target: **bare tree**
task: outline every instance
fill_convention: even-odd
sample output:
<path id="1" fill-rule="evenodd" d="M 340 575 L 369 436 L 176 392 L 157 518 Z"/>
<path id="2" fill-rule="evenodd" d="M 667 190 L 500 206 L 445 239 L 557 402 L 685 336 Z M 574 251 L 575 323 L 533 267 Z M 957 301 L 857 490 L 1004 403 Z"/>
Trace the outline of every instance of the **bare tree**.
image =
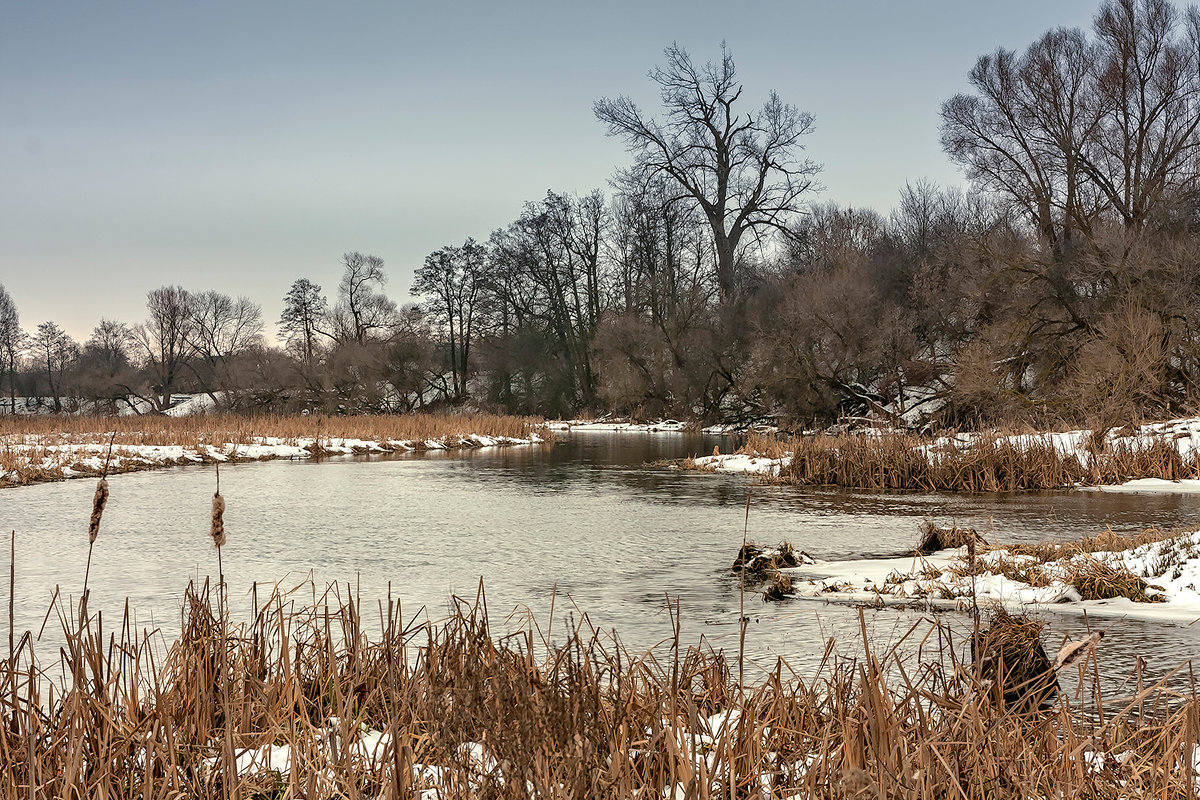
<path id="1" fill-rule="evenodd" d="M 109 319 L 104 319 L 94 328 L 91 336 L 84 346 L 85 351 L 93 362 L 100 366 L 108 376 L 115 376 L 130 364 L 129 352 L 132 342 L 132 330 L 124 323 Z"/>
<path id="2" fill-rule="evenodd" d="M 207 291 L 192 295 L 193 322 L 190 333 L 192 349 L 205 368 L 206 375 L 201 376 L 199 370 L 192 368 L 213 401 L 217 402 L 216 389 L 235 390 L 231 365 L 235 359 L 263 344 L 261 307 L 244 296 L 235 299 L 217 291 Z"/>
<path id="3" fill-rule="evenodd" d="M 32 340 L 30 346 L 40 366 L 44 371 L 48 381 L 48 386 L 56 412 L 62 412 L 63 378 L 67 370 L 79 356 L 79 345 L 55 323 L 48 321 L 38 325 L 36 334 Z"/>
<path id="4" fill-rule="evenodd" d="M 372 255 L 365 255 L 356 251 L 344 254 L 342 261 L 344 270 L 338 291 L 338 302 L 331 313 L 334 330 L 333 337 L 339 340 L 350 339 L 361 345 L 379 332 L 387 330 L 395 321 L 396 307 L 381 291 L 387 279 L 383 271 L 384 260 Z"/>
<path id="5" fill-rule="evenodd" d="M 196 320 L 192 295 L 180 286 L 165 286 L 147 293 L 148 320 L 133 329 L 133 341 L 153 380 L 152 388 L 157 392 L 153 404 L 157 410 L 164 411 L 170 407 L 173 393 L 186 360 L 193 355 L 193 345 Z"/>
<path id="6" fill-rule="evenodd" d="M 489 257 L 487 248 L 469 237 L 462 246 L 445 246 L 427 256 L 423 266 L 417 270 L 411 293 L 430 297 L 427 308 L 444 327 L 451 366 L 453 399 L 458 400 L 466 396 L 470 351 L 475 336 L 487 278 L 485 268 Z"/>
<path id="7" fill-rule="evenodd" d="M 1130 230 L 1140 230 L 1151 218 L 1178 203 L 1194 201 L 1200 186 L 1200 13 L 1191 8 L 1182 18 L 1167 0 L 1105 0 L 1094 22 L 1094 40 L 1078 29 L 1048 31 L 1021 55 L 1002 49 L 980 58 L 969 75 L 974 93 L 957 95 L 943 104 L 942 144 L 979 187 L 1000 193 L 1021 210 L 1058 262 L 1071 253 L 1076 232 L 1091 240 L 1095 220 L 1108 216 Z"/>
<path id="8" fill-rule="evenodd" d="M 1017 208 L 1059 261 L 1069 252 L 1074 232 L 1089 229 L 1098 212 L 1094 190 L 1087 183 L 1081 159 L 1086 140 L 1096 133 L 1100 112 L 1094 90 L 1094 73 L 1097 51 L 1081 30 L 1056 29 L 1045 34 L 1021 56 L 1004 48 L 980 58 L 968 77 L 976 92 L 957 95 L 942 105 L 942 143 L 949 156 L 965 168 L 968 177 L 982 188 L 1002 195 Z"/>
<path id="9" fill-rule="evenodd" d="M 16 370 L 17 360 L 23 349 L 26 336 L 20 326 L 18 313 L 14 302 L 4 287 L 0 284 L 0 361 L 8 375 L 9 387 L 10 410 L 12 414 L 16 415 Z"/>
<path id="10" fill-rule="evenodd" d="M 90 402 L 96 410 L 106 409 L 112 413 L 117 413 L 119 403 L 127 399 L 128 393 L 123 387 L 135 382 L 132 374 L 131 350 L 133 346 L 133 336 L 130 327 L 124 323 L 109 319 L 102 319 L 84 345 L 76 375 L 81 398 Z"/>
<path id="11" fill-rule="evenodd" d="M 803 137 L 813 129 L 813 116 L 783 102 L 773 91 L 757 113 L 742 113 L 738 104 L 744 89 L 737 79 L 733 57 L 723 45 L 720 62 L 697 67 L 684 49 L 674 43 L 665 50 L 666 67 L 656 67 L 649 76 L 660 87 L 664 117 L 663 122 L 645 115 L 627 95 L 594 103 L 595 116 L 607 126 L 609 134 L 623 139 L 636 160 L 635 168 L 647 181 L 661 175 L 669 178 L 678 191 L 671 200 L 686 200 L 698 204 L 712 229 L 717 256 L 717 280 L 722 301 L 733 299 L 738 289 L 737 257 L 745 235 L 776 231 L 788 235 L 790 217 L 801 209 L 806 194 L 814 188 L 819 166 L 801 157 Z"/>
<path id="12" fill-rule="evenodd" d="M 1096 92 L 1101 113 L 1098 129 L 1083 154 L 1083 167 L 1127 228 L 1141 228 L 1164 203 L 1195 199 L 1200 175 L 1196 162 L 1200 147 L 1200 11 L 1190 7 L 1183 19 L 1167 0 L 1105 0 L 1094 22 L 1101 62 L 1097 65 Z"/>

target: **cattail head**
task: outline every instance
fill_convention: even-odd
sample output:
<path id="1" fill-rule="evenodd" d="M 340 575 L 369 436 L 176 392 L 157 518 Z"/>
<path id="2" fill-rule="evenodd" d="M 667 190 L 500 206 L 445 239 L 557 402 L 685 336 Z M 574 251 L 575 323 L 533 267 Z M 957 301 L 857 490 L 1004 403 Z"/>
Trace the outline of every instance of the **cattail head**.
<path id="1" fill-rule="evenodd" d="M 94 495 L 93 508 L 89 524 L 89 545 L 94 543 L 97 539 L 102 517 L 109 495 L 109 489 L 106 479 L 102 478 L 98 482 Z"/>
<path id="2" fill-rule="evenodd" d="M 218 548 L 222 547 L 226 541 L 226 535 L 223 520 L 223 515 L 225 508 L 225 500 L 221 494 L 218 492 L 213 495 L 212 507 L 211 534 L 214 544 Z"/>

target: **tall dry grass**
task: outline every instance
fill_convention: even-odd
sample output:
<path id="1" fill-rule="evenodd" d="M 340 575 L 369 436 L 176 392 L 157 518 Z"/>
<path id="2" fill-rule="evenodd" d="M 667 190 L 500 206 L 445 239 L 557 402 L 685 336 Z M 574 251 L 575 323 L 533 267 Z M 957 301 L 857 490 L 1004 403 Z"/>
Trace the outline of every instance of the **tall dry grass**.
<path id="1" fill-rule="evenodd" d="M 1135 478 L 1160 478 L 1170 480 L 1200 477 L 1200 461 L 1194 458 L 1184 459 L 1173 441 L 1162 437 L 1137 444 L 1127 443 L 1109 444 L 1090 442 L 1079 452 L 1065 450 L 1048 436 L 978 435 L 968 443 L 934 442 L 914 435 L 898 432 L 867 436 L 853 434 L 796 438 L 776 445 L 776 450 L 791 453 L 791 459 L 772 480 L 792 484 L 895 491 L 1003 492 L 1053 490 L 1081 483 L 1092 485 L 1119 483 Z"/>
<path id="2" fill-rule="evenodd" d="M 56 417 L 0 416 L 0 486 L 61 479 L 71 472 L 82 474 L 99 473 L 94 464 L 83 463 L 87 456 L 103 456 L 107 450 L 115 458 L 110 471 L 115 473 L 214 460 L 207 447 L 240 446 L 270 442 L 304 447 L 318 454 L 346 440 L 359 440 L 391 450 L 399 446 L 423 450 L 431 440 L 453 447 L 471 447 L 477 443 L 465 437 L 474 435 L 494 438 L 529 439 L 535 433 L 544 440 L 554 439 L 540 418 L 477 414 L 452 415 L 430 414 L 371 416 L 232 415 L 218 414 L 174 418 L 165 416 L 103 417 L 67 416 Z M 182 453 L 138 452 L 145 447 L 182 448 Z M 246 456 L 235 451 L 224 456 L 233 460 L 245 460 Z"/>
<path id="3" fill-rule="evenodd" d="M 1180 694 L 1158 682 L 1121 700 L 1090 695 L 1085 700 L 1103 714 L 1082 714 L 1083 696 L 1058 696 L 1053 714 L 1036 714 L 1003 698 L 1013 687 L 955 656 L 959 647 L 937 621 L 912 628 L 905 648 L 926 653 L 918 662 L 895 647 L 851 660 L 828 658 L 815 676 L 803 681 L 780 662 L 773 671 L 740 688 L 724 655 L 674 642 L 655 652 L 633 653 L 581 626 L 550 642 L 533 623 L 505 636 L 493 635 L 481 603 L 463 604 L 442 624 L 415 623 L 389 602 L 367 617 L 357 598 L 330 591 L 308 603 L 280 593 L 255 598 L 252 622 L 234 626 L 205 586 L 188 591 L 179 639 L 162 655 L 155 635 L 136 631 L 128 618 L 114 621 L 60 614 L 67 642 L 57 662 L 67 684 L 34 660 L 37 643 L 25 637 L 5 667 L 0 702 L 0 797 L 497 798 L 934 798 L 1125 797 L 1194 798 L 1198 783 L 1190 762 L 1200 735 L 1200 707 L 1194 690 Z M 271 746 L 270 768 L 234 770 L 231 765 L 264 755 Z"/>
<path id="4" fill-rule="evenodd" d="M 46 444 L 76 443 L 105 444 L 114 432 L 116 446 L 150 445 L 165 446 L 177 445 L 188 446 L 215 442 L 249 444 L 264 436 L 285 440 L 350 438 L 382 443 L 446 438 L 474 434 L 496 437 L 526 438 L 545 421 L 540 418 L 484 414 L 412 414 L 341 416 L 268 414 L 256 415 L 211 414 L 182 417 L 155 416 L 0 416 L 0 440 L 7 442 L 32 437 Z"/>

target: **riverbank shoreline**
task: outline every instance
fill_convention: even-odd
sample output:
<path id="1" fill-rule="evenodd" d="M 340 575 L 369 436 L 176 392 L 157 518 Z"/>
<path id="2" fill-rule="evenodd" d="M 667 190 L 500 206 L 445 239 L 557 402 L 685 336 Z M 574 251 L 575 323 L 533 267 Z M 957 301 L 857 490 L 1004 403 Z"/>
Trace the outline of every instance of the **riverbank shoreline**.
<path id="1" fill-rule="evenodd" d="M 428 415 L 403 417 L 337 418 L 289 417 L 161 417 L 23 418 L 0 420 L 0 489 L 46 482 L 152 470 L 185 465 L 299 459 L 421 451 L 467 449 L 553 443 L 554 436 L 539 419 L 478 415 L 457 417 Z"/>
<path id="2" fill-rule="evenodd" d="M 937 611 L 971 612 L 977 609 L 1002 609 L 1014 613 L 1040 612 L 1093 617 L 1118 617 L 1182 625 L 1200 622 L 1200 532 L 1148 532 L 1133 537 L 1108 534 L 1055 544 L 966 546 L 898 557 L 806 562 L 773 571 L 789 577 L 789 598 L 871 606 L 899 606 Z"/>
<path id="3" fill-rule="evenodd" d="M 751 435 L 745 444 L 730 453 L 718 452 L 677 461 L 671 465 L 683 470 L 751 475 L 766 483 L 903 492 L 955 492 L 978 493 L 1082 489 L 1111 492 L 1159 492 L 1192 493 L 1200 491 L 1200 416 L 1118 429 L 1031 433 L 979 432 L 923 437 L 892 429 L 866 429 L 856 432 L 785 438 Z"/>

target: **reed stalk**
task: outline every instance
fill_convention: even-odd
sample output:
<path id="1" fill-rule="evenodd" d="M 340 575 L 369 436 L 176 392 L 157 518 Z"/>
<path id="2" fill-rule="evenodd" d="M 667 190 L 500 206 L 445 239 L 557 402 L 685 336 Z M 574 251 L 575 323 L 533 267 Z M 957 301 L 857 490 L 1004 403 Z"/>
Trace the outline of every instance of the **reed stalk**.
<path id="1" fill-rule="evenodd" d="M 312 600 L 277 590 L 257 602 L 257 613 L 235 624 L 207 586 L 188 588 L 180 636 L 172 642 L 133 626 L 130 610 L 110 634 L 93 615 L 82 630 L 66 623 L 63 656 L 70 682 L 61 686 L 33 655 L 36 641 L 8 665 L 8 685 L 20 687 L 0 700 L 0 797 L 118 796 L 129 797 L 411 797 L 436 787 L 446 797 L 847 797 L 851 790 L 881 797 L 1010 799 L 1049 796 L 1190 798 L 1196 783 L 1190 769 L 1200 707 L 1185 670 L 1152 679 L 1143 669 L 1134 696 L 1110 699 L 1098 678 L 1094 641 L 1066 670 L 1091 694 L 1058 693 L 1051 714 L 993 689 L 1011 667 L 996 661 L 988 672 L 961 658 L 953 632 L 940 620 L 920 622 L 888 648 L 875 647 L 863 622 L 858 656 L 832 657 L 812 675 L 798 675 L 782 660 L 766 673 L 733 675 L 722 653 L 672 640 L 670 660 L 604 640 L 582 619 L 550 648 L 532 648 L 543 637 L 533 620 L 496 637 L 483 612 L 483 598 L 457 604 L 451 616 L 435 623 L 409 617 L 389 598 L 369 627 L 355 593 L 312 587 Z M 257 769 L 233 769 L 253 756 L 261 760 Z M 1017 698 L 1019 684 L 1002 684 Z"/>

